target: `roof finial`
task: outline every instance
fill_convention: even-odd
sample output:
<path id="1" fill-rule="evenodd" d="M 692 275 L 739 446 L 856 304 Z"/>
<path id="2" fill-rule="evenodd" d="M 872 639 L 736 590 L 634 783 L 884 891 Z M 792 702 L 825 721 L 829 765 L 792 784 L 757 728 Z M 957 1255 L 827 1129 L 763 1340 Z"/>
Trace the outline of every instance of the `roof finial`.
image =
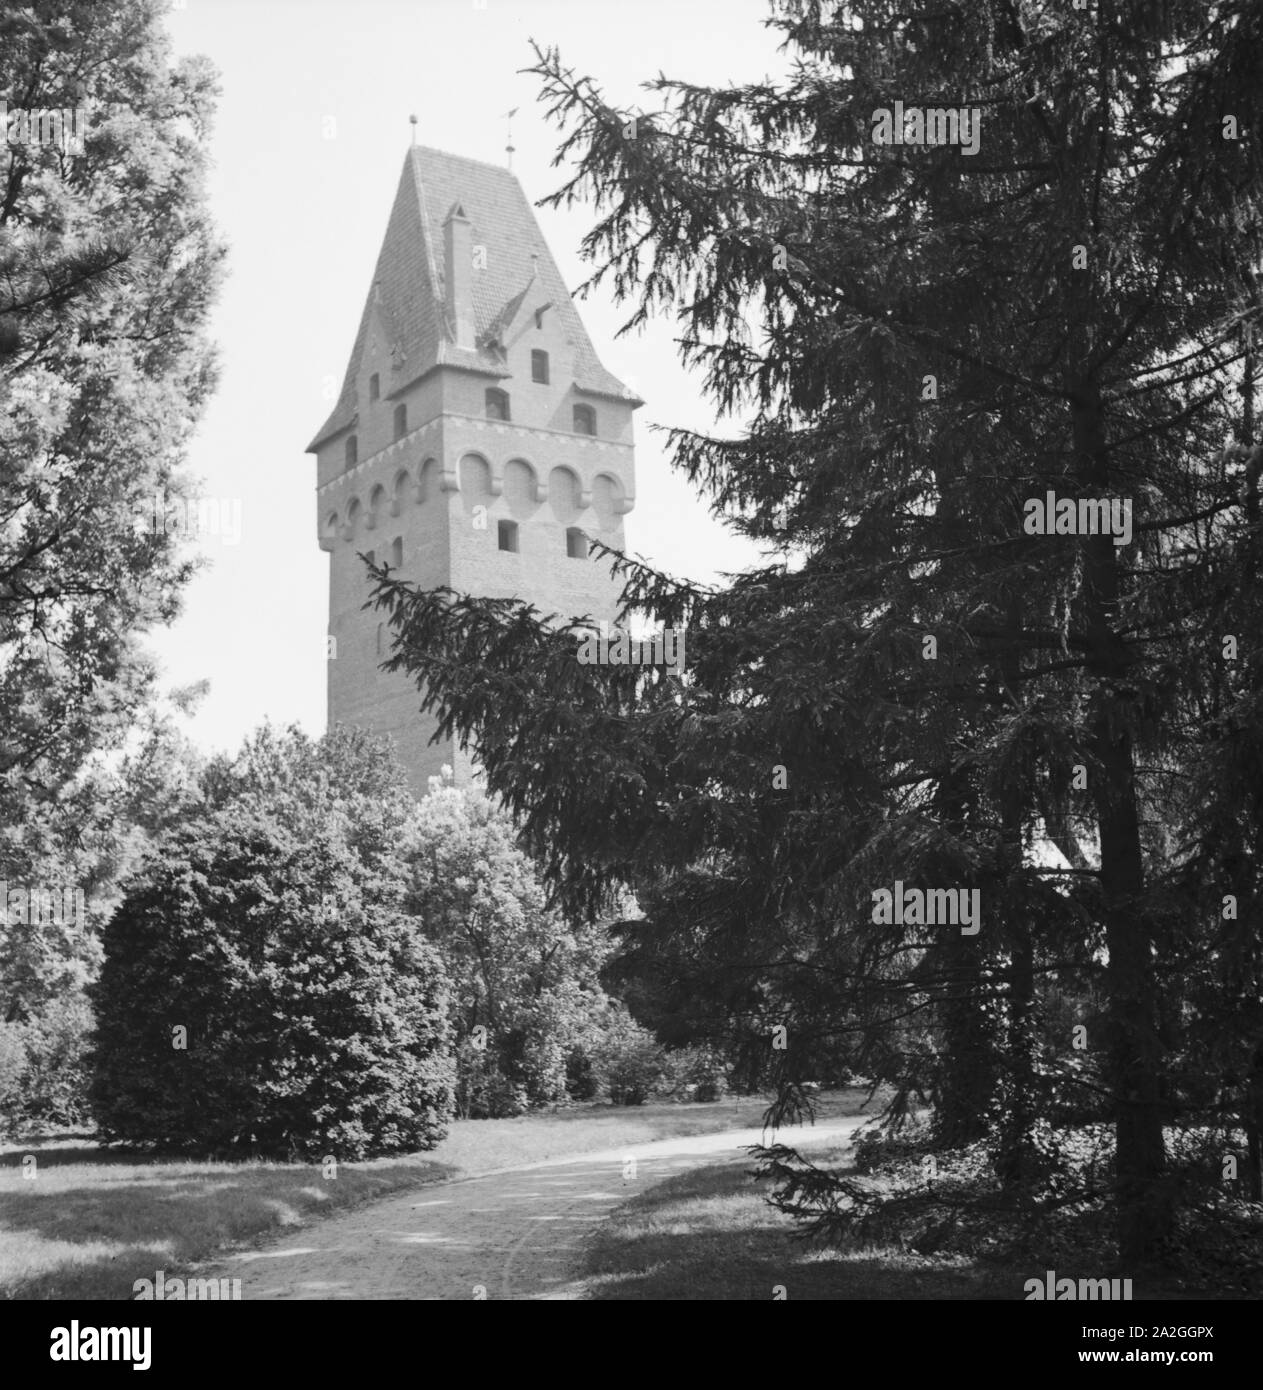
<path id="1" fill-rule="evenodd" d="M 409 121 L 412 128 L 412 139 L 411 143 L 415 148 L 416 142 L 416 130 L 418 123 L 418 116 L 414 113 L 409 116 Z"/>
<path id="2" fill-rule="evenodd" d="M 511 124 L 512 118 L 517 112 L 519 108 L 514 108 L 506 114 L 506 142 L 507 166 L 510 171 L 512 168 L 512 158 L 515 151 L 515 147 L 512 143 Z"/>

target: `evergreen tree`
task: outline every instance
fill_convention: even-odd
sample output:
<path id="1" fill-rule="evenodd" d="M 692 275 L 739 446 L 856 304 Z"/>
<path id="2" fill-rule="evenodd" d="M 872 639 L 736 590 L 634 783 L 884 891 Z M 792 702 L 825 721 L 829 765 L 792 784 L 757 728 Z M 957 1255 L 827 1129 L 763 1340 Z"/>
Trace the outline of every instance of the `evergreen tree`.
<path id="1" fill-rule="evenodd" d="M 1173 862 L 1183 801 L 1170 782 L 1192 769 L 1187 703 L 1222 659 L 1206 635 L 1229 541 L 1256 493 L 1253 442 L 1232 453 L 1243 333 L 1258 327 L 1263 174 L 1258 143 L 1263 12 L 1247 0 L 1069 5 L 988 0 L 920 9 L 886 0 L 782 0 L 775 19 L 797 59 L 785 82 L 713 90 L 663 78 L 647 84 L 667 109 L 649 118 L 616 110 L 549 51 L 535 67 L 575 168 L 555 202 L 594 191 L 600 216 L 584 247 L 637 322 L 672 312 L 718 412 L 753 412 L 739 439 L 672 431 L 674 459 L 732 525 L 783 553 L 711 592 L 621 559 L 627 610 L 688 631 L 689 673 L 577 664 L 580 622 L 548 623 L 524 604 L 417 592 L 384 576 L 377 593 L 402 642 L 392 667 L 414 673 L 447 732 L 476 737 L 491 788 L 517 809 L 561 896 L 592 907 L 614 882 L 659 884 L 654 933 L 679 939 L 688 913 L 713 940 L 714 977 L 756 1014 L 774 1000 L 792 1036 L 785 1077 L 801 1076 L 829 1032 L 849 1032 L 905 1097 L 930 1082 L 946 1139 L 966 1139 L 982 1106 L 1000 1180 L 1020 1186 L 1030 1171 L 1032 1129 L 1052 1090 L 1086 1078 L 1040 1017 L 1059 981 L 1084 992 L 1099 977 L 1106 1008 L 1099 1067 L 1115 1132 L 1119 1253 L 1133 1264 L 1159 1255 L 1174 1218 L 1163 1131 L 1179 1109 L 1166 1020 L 1179 980 L 1169 921 L 1189 904 L 1190 849 Z M 976 937 L 873 919 L 872 892 L 894 883 L 979 892 L 983 917 Z M 955 112 L 957 143 L 892 138 L 898 109 Z M 1232 724 L 1257 728 L 1246 669 Z"/>

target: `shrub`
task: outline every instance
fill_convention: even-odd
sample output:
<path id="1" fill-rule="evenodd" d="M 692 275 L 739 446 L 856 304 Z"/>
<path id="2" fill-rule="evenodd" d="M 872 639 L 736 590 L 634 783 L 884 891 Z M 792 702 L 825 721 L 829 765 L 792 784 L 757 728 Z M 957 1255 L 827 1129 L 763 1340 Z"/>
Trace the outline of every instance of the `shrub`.
<path id="1" fill-rule="evenodd" d="M 75 993 L 46 1004 L 40 1013 L 25 1024 L 26 1067 L 22 1080 L 21 1112 L 24 1123 L 44 1128 L 83 1125 L 89 1120 L 90 1046 L 93 1018 L 91 1006 L 83 994 Z"/>
<path id="2" fill-rule="evenodd" d="M 509 1118 L 526 1112 L 530 1107 L 530 1099 L 525 1086 L 509 1077 L 502 1068 L 500 1055 L 494 1048 L 477 1046 L 468 1038 L 463 1038 L 456 1050 L 456 1114 L 462 1118 Z"/>
<path id="3" fill-rule="evenodd" d="M 667 1055 L 648 1030 L 635 1023 L 625 1011 L 610 1009 L 608 1026 L 596 1047 L 596 1064 L 609 1099 L 615 1105 L 642 1105 L 657 1093 L 671 1072 Z"/>
<path id="4" fill-rule="evenodd" d="M 934 1147 L 932 1127 L 927 1117 L 917 1117 L 897 1129 L 874 1126 L 861 1129 L 856 1136 L 853 1149 L 853 1165 L 858 1172 L 865 1174 L 875 1172 L 885 1164 L 918 1161 L 925 1154 L 939 1151 Z"/>
<path id="5" fill-rule="evenodd" d="M 21 1098 L 21 1082 L 26 1066 L 26 1046 L 24 1030 L 20 1025 L 0 1023 L 0 1134 L 12 1134 L 16 1129 L 20 1120 Z"/>
<path id="6" fill-rule="evenodd" d="M 515 1114 L 523 1095 L 528 1108 L 554 1104 L 567 1098 L 567 1057 L 600 1030 L 608 1001 L 599 983 L 599 966 L 611 949 L 606 935 L 592 924 L 571 923 L 549 908 L 534 864 L 517 844 L 517 830 L 508 814 L 479 794 L 441 786 L 436 778 L 430 794 L 417 806 L 400 841 L 409 873 L 406 904 L 423 922 L 426 935 L 442 953 L 456 1003 L 453 1022 L 462 1039 L 483 1028 L 484 1051 L 461 1046 L 457 1056 L 460 1113 L 472 1116 Z"/>
<path id="7" fill-rule="evenodd" d="M 354 852 L 340 826 L 283 822 L 256 805 L 230 805 L 172 836 L 129 884 L 125 899 L 105 929 L 102 976 L 91 992 L 99 1020 L 91 1097 L 105 1138 L 199 1152 L 348 1158 L 431 1147 L 442 1138 L 453 1101 L 446 981 L 439 956 L 420 934 L 418 921 L 399 912 L 393 882 Z"/>
<path id="8" fill-rule="evenodd" d="M 712 1103 L 721 1100 L 726 1093 L 726 1089 L 722 1075 L 711 1078 L 704 1079 L 696 1083 L 692 1097 L 693 1101 L 699 1103 Z"/>
<path id="9" fill-rule="evenodd" d="M 492 1072 L 486 1078 L 475 1108 L 471 1113 L 473 1118 L 511 1118 L 526 1113 L 530 1106 L 530 1100 L 525 1087 L 514 1083 L 498 1072 Z"/>
<path id="10" fill-rule="evenodd" d="M 568 1097 L 575 1102 L 592 1101 L 600 1094 L 601 1082 L 596 1063 L 588 1047 L 580 1045 L 572 1048 L 566 1058 L 565 1084 Z"/>
<path id="11" fill-rule="evenodd" d="M 88 1090 L 89 1080 L 88 1052 L 92 1021 L 91 1008 L 83 994 L 77 993 L 45 1003 L 41 1013 L 23 1023 L 0 1024 L 0 1128 L 11 1135 L 21 1130 L 82 1125 L 89 1120 Z"/>
<path id="12" fill-rule="evenodd" d="M 715 1049 L 704 1045 L 694 1045 L 674 1050 L 668 1055 L 673 1075 L 673 1093 L 677 1098 L 700 1103 L 719 1101 L 727 1092 L 727 1072 L 721 1056 Z"/>

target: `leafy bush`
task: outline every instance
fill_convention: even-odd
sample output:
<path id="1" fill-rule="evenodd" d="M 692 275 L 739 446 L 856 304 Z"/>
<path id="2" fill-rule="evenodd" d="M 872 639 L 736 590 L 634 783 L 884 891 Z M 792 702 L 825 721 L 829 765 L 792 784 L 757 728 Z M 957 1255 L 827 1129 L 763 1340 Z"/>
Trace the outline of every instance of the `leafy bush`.
<path id="1" fill-rule="evenodd" d="M 524 1114 L 530 1109 L 530 1102 L 525 1087 L 513 1083 L 498 1072 L 492 1072 L 487 1077 L 475 1101 L 475 1105 L 471 1113 L 474 1118 L 510 1118 Z"/>
<path id="2" fill-rule="evenodd" d="M 0 1135 L 15 1132 L 20 1119 L 21 1083 L 26 1066 L 26 1042 L 23 1028 L 19 1025 L 0 1022 Z"/>
<path id="3" fill-rule="evenodd" d="M 247 796 L 175 833 L 135 877 L 104 935 L 105 962 L 91 993 L 99 1016 L 92 1099 L 105 1138 L 187 1151 L 347 1158 L 431 1147 L 442 1138 L 453 1100 L 446 980 L 438 953 L 422 938 L 417 921 L 398 910 L 398 887 L 351 837 L 364 829 L 326 817 L 276 816 Z"/>
<path id="4" fill-rule="evenodd" d="M 873 1123 L 861 1129 L 855 1137 L 853 1151 L 853 1165 L 859 1173 L 869 1174 L 888 1164 L 918 1160 L 925 1154 L 940 1152 L 934 1145 L 932 1126 L 928 1118 L 918 1116 L 896 1129 L 879 1126 Z"/>
<path id="5" fill-rule="evenodd" d="M 456 1050 L 456 1079 L 455 1086 L 456 1114 L 462 1118 L 484 1119 L 507 1118 L 525 1113 L 531 1106 L 525 1086 L 512 1080 L 502 1070 L 498 1053 L 490 1048 L 477 1046 L 470 1038 L 463 1038 Z"/>
<path id="6" fill-rule="evenodd" d="M 399 841 L 408 873 L 406 907 L 423 921 L 425 933 L 440 951 L 453 987 L 453 1023 L 462 1042 L 457 1051 L 458 1114 L 474 1117 L 501 1117 L 568 1098 L 568 1059 L 600 1033 L 609 1004 L 597 972 L 611 948 L 605 933 L 595 926 L 571 923 L 548 908 L 533 861 L 518 847 L 516 827 L 506 813 L 478 793 L 452 788 L 433 779 L 431 793 L 419 803 Z M 471 1045 L 475 1035 L 482 1038 L 482 1048 Z"/>
<path id="7" fill-rule="evenodd" d="M 0 1126 L 11 1134 L 22 1130 L 81 1125 L 89 1121 L 89 1043 L 93 1020 L 91 1008 L 83 994 L 73 993 L 65 998 L 46 1002 L 41 1012 L 26 1022 L 0 1025 Z"/>
<path id="8" fill-rule="evenodd" d="M 42 1127 L 83 1125 L 91 1118 L 88 1092 L 91 1078 L 90 1042 L 94 1019 L 91 1006 L 83 994 L 76 993 L 46 1004 L 42 1011 L 24 1025 L 27 1059 L 22 1084 L 22 1114 L 24 1122 Z"/>
<path id="9" fill-rule="evenodd" d="M 577 1102 L 593 1101 L 600 1094 L 601 1080 L 596 1063 L 588 1046 L 577 1045 L 569 1051 L 566 1060 L 566 1090 L 568 1098 Z"/>
<path id="10" fill-rule="evenodd" d="M 673 1050 L 668 1056 L 672 1082 L 672 1094 L 678 1099 L 701 1103 L 718 1101 L 726 1094 L 728 1082 L 727 1071 L 721 1055 L 714 1048 L 702 1045 L 694 1045 Z"/>
<path id="11" fill-rule="evenodd" d="M 660 1090 L 671 1073 L 667 1055 L 650 1032 L 634 1021 L 624 1010 L 611 1008 L 604 1033 L 596 1045 L 596 1066 L 610 1101 L 617 1105 L 643 1105 Z"/>

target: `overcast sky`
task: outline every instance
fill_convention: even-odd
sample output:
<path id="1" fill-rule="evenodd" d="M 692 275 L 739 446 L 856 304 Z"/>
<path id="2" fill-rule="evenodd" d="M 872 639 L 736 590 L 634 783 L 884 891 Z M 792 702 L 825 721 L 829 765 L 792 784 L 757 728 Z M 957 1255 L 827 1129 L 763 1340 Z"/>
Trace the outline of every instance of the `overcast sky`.
<path id="1" fill-rule="evenodd" d="M 229 246 L 229 276 L 210 327 L 222 356 L 222 382 L 201 426 L 189 460 L 205 497 L 240 502 L 242 533 L 236 546 L 209 535 L 197 544 L 213 563 L 192 582 L 181 619 L 149 640 L 168 688 L 207 678 L 212 690 L 187 728 L 203 748 L 232 748 L 265 718 L 324 731 L 328 558 L 315 542 L 314 457 L 304 453 L 341 382 L 410 139 L 409 114 L 418 115 L 418 142 L 489 162 L 505 161 L 506 112 L 513 108 L 514 169 L 533 203 L 562 181 L 549 165 L 560 137 L 538 102 L 538 80 L 517 72 L 533 60 L 527 39 L 559 45 L 566 64 L 593 77 L 620 106 L 659 104 L 638 86 L 659 73 L 710 84 L 761 79 L 787 70 L 775 33 L 764 28 L 767 0 L 280 0 L 187 0 L 169 18 L 177 54 L 205 54 L 220 71 L 223 91 L 212 142 L 211 210 Z M 668 571 L 703 580 L 754 561 L 758 552 L 715 522 L 688 485 L 670 470 L 650 422 L 709 429 L 715 420 L 696 383 L 677 364 L 674 324 L 659 321 L 639 336 L 614 340 L 622 317 L 607 296 L 593 294 L 578 305 L 602 362 L 647 401 L 636 417 L 636 508 L 625 520 L 629 548 Z M 536 213 L 568 285 L 587 278 L 577 247 L 593 219 L 589 207 Z"/>

